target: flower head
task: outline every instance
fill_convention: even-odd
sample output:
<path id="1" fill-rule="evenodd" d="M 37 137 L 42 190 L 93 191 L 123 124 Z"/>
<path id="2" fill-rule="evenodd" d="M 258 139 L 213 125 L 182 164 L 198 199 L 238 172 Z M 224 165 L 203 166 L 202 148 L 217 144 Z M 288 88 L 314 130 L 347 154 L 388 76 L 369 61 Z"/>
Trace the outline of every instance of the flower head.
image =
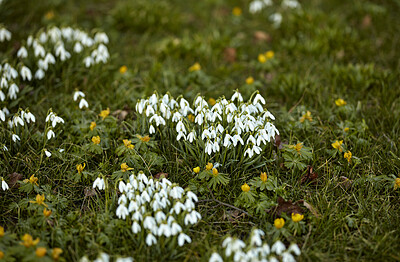
<path id="1" fill-rule="evenodd" d="M 30 183 L 33 185 L 34 183 L 37 187 L 38 186 L 38 182 L 37 184 L 38 178 L 34 176 L 36 175 L 34 174 L 32 174 L 28 181 Z"/>
<path id="2" fill-rule="evenodd" d="M 302 123 L 306 120 L 309 120 L 307 121 L 312 122 L 312 120 L 313 120 L 311 116 L 311 112 L 309 111 L 308 111 L 300 118 L 300 122 Z"/>
<path id="3" fill-rule="evenodd" d="M 299 221 L 303 220 L 304 217 L 305 216 L 297 213 L 292 213 L 292 217 L 291 215 L 293 221 L 296 222 L 301 222 Z"/>
<path id="4" fill-rule="evenodd" d="M 238 7 L 234 7 L 232 11 L 232 14 L 235 16 L 240 16 L 242 13 L 242 9 Z"/>
<path id="5" fill-rule="evenodd" d="M 282 218 L 278 218 L 274 220 L 274 225 L 277 229 L 281 229 L 284 225 L 285 224 L 285 220 Z"/>
<path id="6" fill-rule="evenodd" d="M 100 144 L 101 141 L 100 136 L 93 136 L 91 140 L 92 140 L 92 141 L 95 145 Z"/>
<path id="7" fill-rule="evenodd" d="M 349 127 L 345 127 L 344 130 L 344 132 L 348 132 L 350 130 Z"/>
<path id="8" fill-rule="evenodd" d="M 1 260 L 4 256 L 4 252 L 0 251 L 0 258 Z"/>
<path id="9" fill-rule="evenodd" d="M 102 110 L 100 114 L 99 113 L 100 118 L 101 116 L 103 120 L 110 114 L 110 110 L 108 107 L 106 110 Z"/>
<path id="10" fill-rule="evenodd" d="M 35 201 L 28 201 L 31 203 L 35 203 L 39 205 L 43 205 L 43 206 L 47 207 L 47 204 L 44 203 L 45 198 L 44 194 L 42 195 L 37 194 L 36 199 Z"/>
<path id="11" fill-rule="evenodd" d="M 332 142 L 332 147 L 340 151 L 341 153 L 343 150 L 343 146 L 342 148 L 343 140 L 338 141 L 337 139 L 333 144 Z"/>
<path id="12" fill-rule="evenodd" d="M 120 67 L 119 70 L 120 74 L 125 74 L 126 73 L 128 69 L 127 66 L 124 65 Z"/>
<path id="13" fill-rule="evenodd" d="M 1 178 L 2 182 L 1 180 L 2 186 L 2 188 L 4 191 L 9 189 L 9 187 L 7 183 L 5 182 L 3 178 Z"/>
<path id="14" fill-rule="evenodd" d="M 336 100 L 335 101 L 336 106 L 340 107 L 346 105 L 347 103 L 347 102 L 340 98 Z"/>
<path id="15" fill-rule="evenodd" d="M 268 174 L 267 176 L 266 172 L 262 172 L 264 173 L 261 173 L 260 177 L 262 182 L 265 182 L 263 183 L 267 182 L 268 178 Z"/>
<path id="16" fill-rule="evenodd" d="M 191 67 L 190 66 L 188 70 L 190 71 L 188 72 L 192 72 L 201 70 L 201 68 L 200 64 L 196 62 L 197 63 L 193 64 Z"/>
<path id="17" fill-rule="evenodd" d="M 206 170 L 211 170 L 213 168 L 213 164 L 209 162 L 208 162 L 206 166 Z"/>
<path id="18" fill-rule="evenodd" d="M 60 256 L 63 252 L 64 251 L 60 248 L 53 248 L 52 253 L 52 257 L 54 260 L 58 260 Z"/>
<path id="19" fill-rule="evenodd" d="M 51 210 L 47 210 L 47 208 L 44 208 L 43 213 L 43 214 L 45 217 L 49 217 L 52 213 L 52 211 Z"/>
<path id="20" fill-rule="evenodd" d="M 241 190 L 244 192 L 249 192 L 250 190 L 250 186 L 246 183 L 241 186 Z"/>
<path id="21" fill-rule="evenodd" d="M 151 138 L 147 135 L 143 137 L 139 135 L 136 136 L 141 140 L 141 141 L 146 143 L 150 141 Z"/>
<path id="22" fill-rule="evenodd" d="M 263 54 L 259 54 L 258 57 L 258 61 L 261 63 L 265 63 L 267 60 L 266 56 Z"/>
<path id="23" fill-rule="evenodd" d="M 303 145 L 303 144 L 304 143 L 298 143 L 295 145 L 290 145 L 289 147 L 296 150 L 299 154 L 301 149 L 302 149 Z"/>
<path id="24" fill-rule="evenodd" d="M 351 161 L 352 155 L 352 153 L 350 151 L 348 151 L 344 153 L 344 158 L 346 158 L 350 164 Z"/>
<path id="25" fill-rule="evenodd" d="M 194 122 L 195 120 L 195 116 L 192 114 L 190 114 L 186 117 L 188 117 L 188 119 L 190 122 Z"/>
<path id="26" fill-rule="evenodd" d="M 84 169 L 86 164 L 84 162 L 82 166 L 82 164 L 78 164 L 76 167 L 77 170 L 80 175 Z"/>
<path id="27" fill-rule="evenodd" d="M 47 252 L 46 248 L 42 247 L 38 247 L 35 252 L 35 253 L 37 257 L 41 257 L 45 256 L 45 255 Z"/>
<path id="28" fill-rule="evenodd" d="M 209 98 L 208 103 L 212 106 L 214 106 L 216 104 L 216 100 L 213 98 Z"/>
<path id="29" fill-rule="evenodd" d="M 219 173 L 217 169 L 215 168 L 212 169 L 212 174 L 215 176 L 217 176 Z"/>
<path id="30" fill-rule="evenodd" d="M 197 174 L 198 173 L 200 172 L 200 167 L 199 166 L 194 168 L 193 167 L 193 172 Z"/>
<path id="31" fill-rule="evenodd" d="M 397 188 L 400 188 L 400 178 L 396 178 L 395 180 L 394 187 L 395 191 Z"/>
<path id="32" fill-rule="evenodd" d="M 97 125 L 96 122 L 91 122 L 90 127 L 90 129 L 92 132 Z"/>
<path id="33" fill-rule="evenodd" d="M 123 142 L 125 146 L 129 149 L 133 149 L 134 147 L 133 143 L 132 145 L 131 142 L 131 141 L 127 139 L 124 139 Z"/>
<path id="34" fill-rule="evenodd" d="M 251 77 L 246 78 L 246 84 L 250 85 L 254 83 L 254 78 L 250 76 Z"/>
<path id="35" fill-rule="evenodd" d="M 122 163 L 121 166 L 121 170 L 122 172 L 126 172 L 130 170 L 133 170 L 133 168 L 129 167 L 126 163 Z"/>
<path id="36" fill-rule="evenodd" d="M 0 237 L 3 237 L 4 235 L 4 229 L 1 225 L 0 227 Z"/>
<path id="37" fill-rule="evenodd" d="M 28 248 L 34 246 L 35 246 L 39 243 L 40 239 L 38 238 L 37 237 L 34 241 L 32 237 L 32 236 L 28 234 L 24 234 L 23 238 L 22 236 L 22 240 L 23 242 L 21 244 Z"/>
<path id="38" fill-rule="evenodd" d="M 267 51 L 265 54 L 266 59 L 268 60 L 273 58 L 274 56 L 274 52 L 270 50 L 271 51 Z"/>

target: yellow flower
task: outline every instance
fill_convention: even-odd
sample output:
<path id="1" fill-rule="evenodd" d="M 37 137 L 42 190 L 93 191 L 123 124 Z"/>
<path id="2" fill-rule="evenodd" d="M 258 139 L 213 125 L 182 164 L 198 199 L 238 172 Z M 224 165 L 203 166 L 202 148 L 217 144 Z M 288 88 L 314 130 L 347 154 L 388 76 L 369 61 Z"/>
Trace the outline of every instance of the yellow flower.
<path id="1" fill-rule="evenodd" d="M 240 16 L 242 13 L 242 9 L 238 7 L 234 7 L 232 11 L 232 14 L 235 16 Z"/>
<path id="2" fill-rule="evenodd" d="M 3 237 L 4 235 L 4 229 L 1 225 L 0 227 L 0 237 Z"/>
<path id="3" fill-rule="evenodd" d="M 37 176 L 36 178 L 34 174 L 32 175 L 31 176 L 27 182 L 28 182 L 32 184 L 36 184 L 34 185 L 38 186 L 38 182 L 37 184 L 38 179 Z"/>
<path id="4" fill-rule="evenodd" d="M 351 161 L 352 155 L 352 153 L 350 151 L 348 151 L 344 153 L 344 158 L 346 158 L 350 164 Z"/>
<path id="5" fill-rule="evenodd" d="M 290 145 L 289 147 L 296 150 L 299 154 L 301 149 L 302 149 L 303 145 L 303 144 L 304 143 L 298 143 L 295 145 Z"/>
<path id="6" fill-rule="evenodd" d="M 267 51 L 265 54 L 265 56 L 267 60 L 270 59 L 274 57 L 274 52 L 270 50 L 271 51 Z"/>
<path id="7" fill-rule="evenodd" d="M 249 192 L 250 190 L 250 188 L 248 184 L 246 183 L 241 186 L 241 190 L 244 192 Z"/>
<path id="8" fill-rule="evenodd" d="M 82 164 L 78 164 L 76 167 L 77 170 L 80 175 L 84 169 L 86 164 L 84 162 L 82 166 Z"/>
<path id="9" fill-rule="evenodd" d="M 214 106 L 216 104 L 216 100 L 213 98 L 209 98 L 208 103 L 212 106 Z"/>
<path id="10" fill-rule="evenodd" d="M 45 19 L 48 20 L 52 20 L 54 18 L 55 14 L 53 10 L 48 11 L 45 15 Z"/>
<path id="11" fill-rule="evenodd" d="M 100 144 L 101 139 L 100 138 L 99 136 L 93 136 L 91 140 L 92 140 L 92 141 L 96 146 L 96 144 Z"/>
<path id="12" fill-rule="evenodd" d="M 52 211 L 51 210 L 47 210 L 46 207 L 43 211 L 43 215 L 46 217 L 49 217 L 52 213 Z"/>
<path id="13" fill-rule="evenodd" d="M 195 118 L 193 114 L 189 114 L 188 116 L 188 120 L 192 122 L 194 122 Z"/>
<path id="14" fill-rule="evenodd" d="M 212 169 L 212 174 L 215 176 L 217 176 L 219 172 L 217 172 L 219 171 L 215 168 Z"/>
<path id="15" fill-rule="evenodd" d="M 190 71 L 188 72 L 192 72 L 201 70 L 201 68 L 200 64 L 196 62 L 197 63 L 193 64 L 191 67 L 190 66 L 188 70 Z"/>
<path id="16" fill-rule="evenodd" d="M 335 101 L 336 106 L 343 106 L 347 104 L 348 103 L 344 101 L 344 100 L 340 98 L 336 100 Z"/>
<path id="17" fill-rule="evenodd" d="M 395 189 L 400 188 L 400 178 L 396 178 L 395 180 L 394 189 L 397 190 Z"/>
<path id="18" fill-rule="evenodd" d="M 123 142 L 125 146 L 129 149 L 133 149 L 134 147 L 133 143 L 132 145 L 131 142 L 131 141 L 127 139 L 124 139 Z"/>
<path id="19" fill-rule="evenodd" d="M 344 132 L 348 132 L 349 130 L 348 126 L 347 128 L 346 126 L 344 129 Z"/>
<path id="20" fill-rule="evenodd" d="M 124 172 L 128 171 L 129 170 L 133 170 L 133 168 L 129 167 L 126 163 L 122 163 L 121 166 L 121 171 Z"/>
<path id="21" fill-rule="evenodd" d="M 0 251 L 0 258 L 1 260 L 4 256 L 4 252 Z"/>
<path id="22" fill-rule="evenodd" d="M 41 257 L 45 256 L 46 252 L 47 252 L 46 248 L 42 247 L 38 247 L 35 252 L 37 257 Z"/>
<path id="23" fill-rule="evenodd" d="M 64 251 L 60 248 L 53 248 L 52 253 L 52 257 L 54 260 L 58 260 L 60 256 L 63 252 Z"/>
<path id="24" fill-rule="evenodd" d="M 282 218 L 278 218 L 274 220 L 274 225 L 277 229 L 281 229 L 284 225 L 285 224 L 285 220 Z"/>
<path id="25" fill-rule="evenodd" d="M 250 78 L 249 76 L 246 80 L 246 84 L 250 85 L 254 83 L 254 78 L 250 76 Z"/>
<path id="26" fill-rule="evenodd" d="M 150 141 L 151 138 L 147 135 L 143 137 L 139 135 L 136 136 L 141 140 L 141 141 L 146 143 Z"/>
<path id="27" fill-rule="evenodd" d="M 37 194 L 36 199 L 35 201 L 28 201 L 31 203 L 35 203 L 39 205 L 43 205 L 43 206 L 47 207 L 47 204 L 44 203 L 45 198 L 44 194 L 42 195 Z"/>
<path id="28" fill-rule="evenodd" d="M 267 176 L 266 172 L 262 172 L 264 173 L 261 173 L 260 177 L 262 182 L 265 182 L 263 183 L 267 182 L 268 178 L 268 174 Z"/>
<path id="29" fill-rule="evenodd" d="M 206 170 L 211 170 L 213 168 L 213 164 L 209 162 L 208 162 L 206 166 Z"/>
<path id="30" fill-rule="evenodd" d="M 295 222 L 300 222 L 302 219 L 303 221 L 304 215 L 301 215 L 296 213 L 292 213 L 292 220 Z"/>
<path id="31" fill-rule="evenodd" d="M 124 65 L 120 67 L 119 70 L 120 74 L 125 74 L 126 73 L 128 69 L 127 66 Z"/>
<path id="32" fill-rule="evenodd" d="M 311 123 L 312 121 L 311 113 L 312 112 L 308 111 L 300 118 L 300 122 L 302 123 L 306 120 L 310 121 Z"/>
<path id="33" fill-rule="evenodd" d="M 90 127 L 90 129 L 92 132 L 97 125 L 96 122 L 91 122 Z"/>
<path id="34" fill-rule="evenodd" d="M 332 147 L 340 151 L 341 152 L 343 151 L 342 144 L 343 144 L 343 140 L 338 141 L 337 139 L 333 144 L 332 142 Z"/>
<path id="35" fill-rule="evenodd" d="M 28 248 L 34 246 L 35 246 L 39 243 L 40 239 L 38 238 L 37 237 L 34 241 L 32 237 L 32 236 L 28 234 L 24 234 L 23 238 L 22 236 L 22 240 L 23 242 L 21 244 Z"/>
<path id="36" fill-rule="evenodd" d="M 266 56 L 263 54 L 259 54 L 258 57 L 258 61 L 261 63 L 265 63 L 267 60 Z"/>
<path id="37" fill-rule="evenodd" d="M 194 168 L 193 167 L 193 172 L 197 174 L 198 173 L 200 172 L 200 167 L 199 166 Z"/>
<path id="38" fill-rule="evenodd" d="M 98 115 L 101 116 L 103 120 L 110 114 L 110 110 L 108 107 L 106 110 L 102 110 L 100 114 Z"/>

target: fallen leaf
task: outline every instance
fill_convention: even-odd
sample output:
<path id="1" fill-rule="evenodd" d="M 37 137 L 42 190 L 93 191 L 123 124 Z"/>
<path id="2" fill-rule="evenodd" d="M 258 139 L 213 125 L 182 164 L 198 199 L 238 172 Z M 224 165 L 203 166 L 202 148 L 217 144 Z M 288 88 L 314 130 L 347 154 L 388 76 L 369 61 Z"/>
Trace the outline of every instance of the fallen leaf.
<path id="1" fill-rule="evenodd" d="M 84 189 L 84 193 L 85 197 L 90 197 L 96 195 L 96 193 L 95 189 L 87 187 Z"/>
<path id="2" fill-rule="evenodd" d="M 15 172 L 13 173 L 8 175 L 9 179 L 9 180 L 8 184 L 10 188 L 19 188 L 20 185 L 17 182 L 21 180 L 22 180 L 23 176 L 20 174 Z"/>
<path id="3" fill-rule="evenodd" d="M 317 183 L 318 174 L 317 173 L 313 171 L 313 167 L 309 165 L 308 164 L 306 174 L 302 177 L 300 183 L 302 184 L 306 183 L 315 184 Z"/>
<path id="4" fill-rule="evenodd" d="M 124 120 L 128 114 L 128 111 L 124 110 L 117 110 L 113 112 L 112 115 L 118 119 L 120 120 Z"/>
<path id="5" fill-rule="evenodd" d="M 228 62 L 232 63 L 236 61 L 237 54 L 236 53 L 236 49 L 231 47 L 227 47 L 229 48 L 225 48 L 224 53 L 224 60 Z"/>
<path id="6" fill-rule="evenodd" d="M 274 141 L 274 143 L 278 150 L 279 148 L 279 150 L 282 149 L 281 140 L 280 135 L 276 135 Z"/>
<path id="7" fill-rule="evenodd" d="M 254 32 L 253 36 L 256 43 L 269 42 L 271 41 L 271 37 L 268 33 L 261 31 L 257 31 L 255 32 Z"/>
<path id="8" fill-rule="evenodd" d="M 283 213 L 285 213 L 290 216 L 292 213 L 296 213 L 302 215 L 303 213 L 302 209 L 299 205 L 299 202 L 303 202 L 303 200 L 297 201 L 294 203 L 293 204 L 291 200 L 287 201 L 285 201 L 282 197 L 278 197 L 278 201 L 277 199 L 278 204 L 273 213 L 274 213 L 278 216 L 279 216 Z"/>
<path id="9" fill-rule="evenodd" d="M 372 20 L 371 16 L 369 15 L 365 15 L 362 20 L 361 25 L 362 28 L 365 29 L 371 26 Z"/>
<path id="10" fill-rule="evenodd" d="M 168 177 L 168 173 L 158 172 L 160 173 L 155 174 L 154 177 L 155 179 L 159 179 L 166 178 Z"/>

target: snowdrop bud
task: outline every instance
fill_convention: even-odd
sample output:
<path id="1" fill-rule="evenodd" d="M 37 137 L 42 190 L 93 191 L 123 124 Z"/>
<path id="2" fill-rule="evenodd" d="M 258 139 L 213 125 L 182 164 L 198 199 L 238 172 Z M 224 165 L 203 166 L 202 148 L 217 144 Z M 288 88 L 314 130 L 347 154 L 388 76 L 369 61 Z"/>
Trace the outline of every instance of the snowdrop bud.
<path id="1" fill-rule="evenodd" d="M 13 142 L 16 142 L 17 140 L 20 141 L 20 137 L 18 135 L 14 134 L 12 134 L 12 138 Z"/>
<path id="2" fill-rule="evenodd" d="M 9 187 L 7 183 L 5 182 L 3 178 L 1 178 L 2 182 L 2 187 L 3 191 L 5 191 L 9 189 Z"/>
<path id="3" fill-rule="evenodd" d="M 55 138 L 55 132 L 54 134 L 53 130 L 50 129 L 47 133 L 47 138 L 49 141 L 52 137 Z"/>
<path id="4" fill-rule="evenodd" d="M 45 149 L 45 153 L 47 157 L 51 157 L 52 154 L 48 151 L 46 150 Z"/>
<path id="5" fill-rule="evenodd" d="M 88 108 L 88 106 L 89 106 L 87 101 L 83 98 L 80 100 L 79 107 L 81 109 L 85 107 Z"/>
<path id="6" fill-rule="evenodd" d="M 183 246 L 185 242 L 190 243 L 191 243 L 191 238 L 185 234 L 184 233 L 180 233 L 178 237 L 178 244 L 179 246 Z"/>

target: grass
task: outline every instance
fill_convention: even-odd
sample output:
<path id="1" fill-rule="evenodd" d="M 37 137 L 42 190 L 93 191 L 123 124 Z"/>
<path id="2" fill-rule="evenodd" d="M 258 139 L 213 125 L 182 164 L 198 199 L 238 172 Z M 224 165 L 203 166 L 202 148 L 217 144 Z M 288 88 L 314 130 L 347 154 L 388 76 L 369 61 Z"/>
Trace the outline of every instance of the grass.
<path id="1" fill-rule="evenodd" d="M 219 250 L 225 235 L 230 234 L 246 239 L 251 228 L 258 227 L 267 232 L 266 241 L 271 242 L 275 238 L 273 224 L 276 214 L 268 212 L 276 206 L 279 195 L 287 200 L 304 200 L 315 208 L 315 214 L 305 208 L 301 234 L 287 227 L 287 233 L 277 236 L 286 244 L 293 242 L 301 247 L 300 261 L 397 261 L 400 239 L 399 229 L 400 217 L 399 190 L 394 190 L 394 179 L 400 174 L 400 124 L 399 53 L 400 33 L 397 24 L 400 6 L 397 1 L 303 1 L 300 10 L 282 9 L 277 1 L 270 9 L 254 14 L 248 12 L 248 1 L 201 1 L 195 2 L 171 1 L 43 1 L 39 4 L 21 0 L 5 1 L 0 6 L 1 21 L 13 34 L 13 40 L 0 45 L 0 57 L 2 61 L 14 59 L 19 46 L 28 35 L 48 26 L 76 26 L 91 32 L 98 28 L 111 38 L 108 47 L 111 57 L 107 64 L 86 69 L 78 60 L 57 65 L 42 81 L 33 81 L 27 94 L 22 90 L 16 103 L 2 103 L 14 113 L 28 107 L 38 119 L 18 145 L 12 142 L 6 123 L 1 123 L 0 143 L 10 148 L 0 159 L 0 175 L 9 183 L 9 174 L 18 173 L 25 179 L 34 174 L 39 178 L 39 186 L 29 193 L 13 188 L 0 194 L 0 224 L 13 241 L 0 240 L 0 250 L 4 251 L 8 260 L 19 252 L 23 252 L 26 259 L 36 260 L 15 241 L 26 233 L 39 237 L 48 248 L 59 247 L 63 249 L 62 257 L 67 261 L 76 261 L 85 255 L 94 259 L 101 250 L 111 255 L 131 256 L 140 261 L 207 261 L 213 250 Z M 301 142 L 312 149 L 312 157 L 301 162 L 313 167 L 318 176 L 317 184 L 299 183 L 308 168 L 288 168 L 284 149 L 279 149 L 271 143 L 253 165 L 236 165 L 235 158 L 219 171 L 230 175 L 229 183 L 214 190 L 204 190 L 204 183 L 194 177 L 192 169 L 214 160 L 203 154 L 201 158 L 185 151 L 171 134 L 150 136 L 155 145 L 139 153 L 144 157 L 131 162 L 136 171 L 143 170 L 150 176 L 164 171 L 172 182 L 196 190 L 200 200 L 196 207 L 203 219 L 189 231 L 193 242 L 182 247 L 148 247 L 134 236 L 127 223 L 115 217 L 117 190 L 111 190 L 107 209 L 104 193 L 91 191 L 94 179 L 100 174 L 110 176 L 119 169 L 124 156 L 118 156 L 115 151 L 125 138 L 148 134 L 143 118 L 134 112 L 136 101 L 157 91 L 160 95 L 169 92 L 176 97 L 182 94 L 191 102 L 199 92 L 207 99 L 225 95 L 228 99 L 237 88 L 247 100 L 256 89 L 266 98 L 266 106 L 276 117 L 275 126 L 279 129 L 282 143 L 292 145 Z M 264 191 L 272 204 L 260 213 L 255 211 L 256 203 L 235 203 L 241 193 L 241 185 L 265 172 L 277 178 L 278 186 L 272 191 Z M 44 121 L 49 108 L 67 120 L 54 140 L 45 145 L 53 154 L 51 158 L 42 158 Z M 102 131 L 103 151 L 99 154 L 88 151 L 91 135 L 88 125 L 95 120 Z M 53 212 L 50 218 L 45 218 L 28 202 L 44 192 Z M 350 165 L 342 154 L 335 155 L 331 143 L 341 139 L 354 156 Z M 75 88 L 83 91 L 90 106 L 88 110 L 80 110 L 72 98 Z M 124 117 L 117 116 L 102 122 L 97 114 L 108 107 L 113 113 L 120 109 L 128 114 Z M 274 50 L 274 63 L 263 65 L 257 61 L 258 54 Z M 275 10 L 283 13 L 282 25 L 276 29 L 267 18 Z M 86 163 L 87 176 L 75 181 L 76 164 Z M 312 122 L 301 123 L 299 119 L 307 111 L 311 112 Z M 194 74 L 187 71 L 197 61 L 202 69 Z M 232 16 L 232 9 L 237 6 L 244 10 L 241 16 Z M 340 97 L 348 104 L 339 108 L 334 101 Z M 245 81 L 250 75 L 256 82 L 249 86 Z M 118 68 L 127 65 L 128 72 L 122 75 Z M 54 11 L 54 17 L 45 18 L 49 11 Z M 57 153 L 57 148 L 65 148 L 65 154 Z M 266 39 L 254 34 L 261 30 Z"/>

